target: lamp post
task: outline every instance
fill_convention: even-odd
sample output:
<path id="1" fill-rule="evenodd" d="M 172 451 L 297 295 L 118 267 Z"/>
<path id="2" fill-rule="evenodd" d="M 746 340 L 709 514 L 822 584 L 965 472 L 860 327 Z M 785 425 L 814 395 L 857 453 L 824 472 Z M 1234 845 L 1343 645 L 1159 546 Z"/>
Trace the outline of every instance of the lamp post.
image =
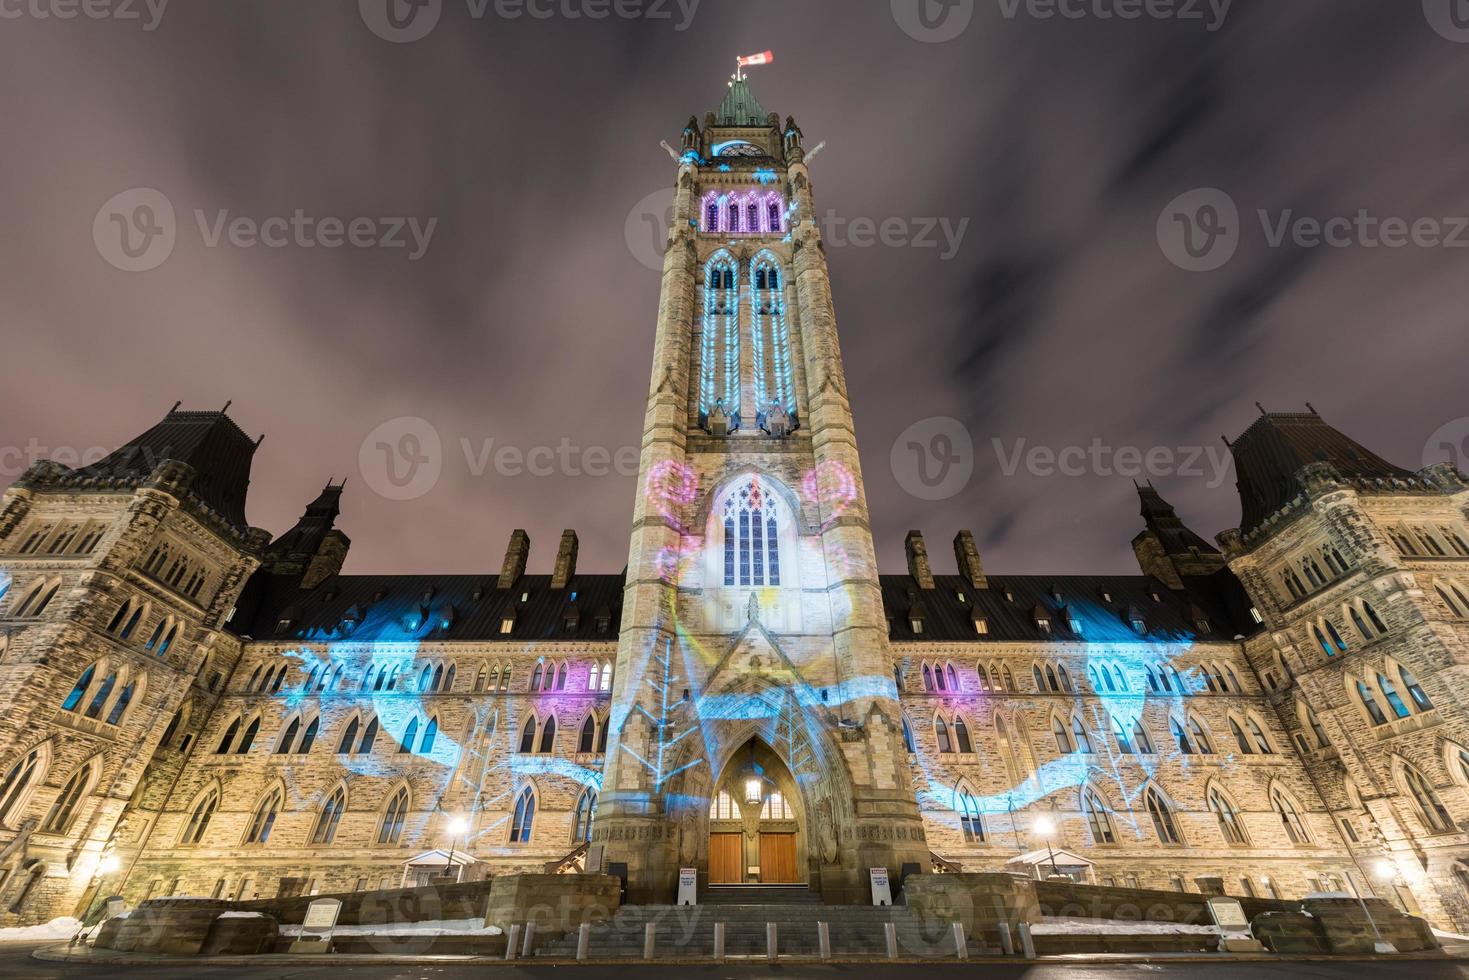
<path id="1" fill-rule="evenodd" d="M 1052 868 L 1052 875 L 1059 877 L 1059 870 L 1052 845 L 1051 838 L 1056 829 L 1054 821 L 1047 817 L 1039 817 L 1034 824 L 1034 830 L 1042 836 L 1045 841 Z"/>
<path id="2" fill-rule="evenodd" d="M 451 835 L 451 846 L 446 867 L 446 874 L 450 873 L 453 868 L 454 853 L 458 838 L 466 833 L 470 827 L 468 822 L 463 816 L 455 816 L 450 818 L 448 825 L 448 829 Z M 456 880 L 460 877 L 456 875 Z"/>
<path id="3" fill-rule="evenodd" d="M 1376 938 L 1375 945 L 1375 953 L 1398 953 L 1397 949 L 1383 937 L 1372 913 L 1366 904 L 1353 878 L 1348 873 L 1347 878 L 1352 887 L 1353 893 L 1367 918 Z M 1388 882 L 1389 886 L 1396 873 L 1396 867 L 1388 859 L 1380 859 L 1373 864 L 1374 877 Z"/>

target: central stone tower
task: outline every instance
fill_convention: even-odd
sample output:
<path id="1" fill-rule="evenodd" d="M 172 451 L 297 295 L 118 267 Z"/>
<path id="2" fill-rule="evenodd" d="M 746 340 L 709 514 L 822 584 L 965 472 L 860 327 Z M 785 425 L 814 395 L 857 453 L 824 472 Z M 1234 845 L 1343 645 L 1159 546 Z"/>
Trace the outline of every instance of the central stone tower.
<path id="1" fill-rule="evenodd" d="M 697 868 L 702 884 L 809 884 L 829 902 L 866 901 L 868 869 L 885 866 L 893 876 L 927 868 L 930 857 L 912 788 L 855 435 L 839 349 L 827 266 L 799 127 L 764 110 L 738 72 L 719 108 L 685 126 L 668 231 L 616 671 L 610 743 L 593 837 L 608 871 L 625 872 L 632 902 L 671 901 L 679 868 Z"/>

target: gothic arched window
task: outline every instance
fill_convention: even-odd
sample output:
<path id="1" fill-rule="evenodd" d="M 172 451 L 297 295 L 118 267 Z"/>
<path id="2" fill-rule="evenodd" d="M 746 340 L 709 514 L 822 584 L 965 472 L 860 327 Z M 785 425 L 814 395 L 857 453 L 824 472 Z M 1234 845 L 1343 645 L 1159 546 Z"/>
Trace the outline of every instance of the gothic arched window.
<path id="1" fill-rule="evenodd" d="M 1145 804 L 1160 842 L 1164 844 L 1180 844 L 1181 840 L 1174 817 L 1166 801 L 1155 788 L 1149 787 L 1145 794 Z"/>
<path id="2" fill-rule="evenodd" d="M 211 790 L 196 806 L 192 812 L 188 823 L 180 840 L 180 844 L 191 845 L 201 843 L 206 831 L 219 802 L 219 795 L 217 790 Z"/>
<path id="3" fill-rule="evenodd" d="M 1215 815 L 1225 842 L 1229 844 L 1240 845 L 1248 843 L 1248 839 L 1245 833 L 1241 816 L 1238 810 L 1230 800 L 1216 788 L 1210 791 L 1208 799 L 1209 808 Z"/>
<path id="4" fill-rule="evenodd" d="M 752 353 L 754 364 L 754 394 L 757 412 L 763 415 L 777 405 L 788 414 L 795 415 L 794 381 L 788 322 L 785 309 L 784 293 L 780 286 L 782 277 L 779 264 L 772 253 L 762 251 L 751 264 L 752 306 Z"/>
<path id="5" fill-rule="evenodd" d="M 345 808 L 345 791 L 339 787 L 324 805 L 311 838 L 311 843 L 315 845 L 328 845 L 332 843 Z"/>
<path id="6" fill-rule="evenodd" d="M 397 845 L 400 841 L 409 807 L 409 795 L 407 787 L 401 787 L 390 800 L 384 813 L 377 840 L 379 844 Z"/>
<path id="7" fill-rule="evenodd" d="M 757 478 L 751 478 L 726 500 L 723 514 L 724 532 L 724 585 L 729 586 L 780 586 L 779 524 L 778 520 L 779 504 Z"/>
<path id="8" fill-rule="evenodd" d="M 6 823 L 31 785 L 41 767 L 42 751 L 39 747 L 32 750 L 13 765 L 0 782 L 0 824 Z"/>
<path id="9" fill-rule="evenodd" d="M 721 402 L 733 430 L 740 403 L 740 382 L 739 291 L 736 281 L 736 262 L 728 252 L 720 251 L 711 258 L 705 268 L 702 350 L 700 361 L 700 409 L 706 416 Z"/>
<path id="10" fill-rule="evenodd" d="M 536 807 L 535 796 L 530 788 L 525 788 L 517 799 L 511 829 L 509 844 L 521 844 L 530 843 Z"/>
<path id="11" fill-rule="evenodd" d="M 1092 836 L 1093 844 L 1116 844 L 1115 831 L 1109 811 L 1094 791 L 1088 790 L 1083 793 L 1083 808 Z"/>
<path id="12" fill-rule="evenodd" d="M 586 788 L 578 799 L 574 809 L 573 818 L 573 841 L 580 843 L 591 841 L 592 822 L 597 802 L 597 794 L 590 788 Z"/>
<path id="13" fill-rule="evenodd" d="M 281 790 L 277 789 L 269 793 L 256 810 L 246 836 L 244 844 L 263 844 L 267 843 L 282 802 Z"/>
<path id="14" fill-rule="evenodd" d="M 960 825 L 966 842 L 984 842 L 986 838 L 982 815 L 977 800 L 966 790 L 960 790 L 957 809 L 960 817 Z"/>

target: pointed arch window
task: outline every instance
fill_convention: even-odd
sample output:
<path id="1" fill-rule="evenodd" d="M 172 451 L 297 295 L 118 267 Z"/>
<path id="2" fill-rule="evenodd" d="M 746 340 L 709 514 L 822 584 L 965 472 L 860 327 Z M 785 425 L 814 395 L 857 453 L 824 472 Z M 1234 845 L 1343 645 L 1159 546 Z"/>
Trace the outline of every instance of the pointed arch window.
<path id="1" fill-rule="evenodd" d="M 63 834 L 68 831 L 77 813 L 81 801 L 89 788 L 96 763 L 89 761 L 76 771 L 65 785 L 55 801 L 40 829 L 46 833 Z"/>
<path id="2" fill-rule="evenodd" d="M 196 805 L 184 830 L 180 843 L 186 845 L 196 845 L 201 843 L 218 805 L 219 795 L 218 790 L 211 790 Z"/>
<path id="3" fill-rule="evenodd" d="M 310 840 L 313 845 L 332 845 L 346 805 L 345 791 L 339 786 L 323 806 Z"/>
<path id="4" fill-rule="evenodd" d="M 1298 702 L 1299 711 L 1301 719 L 1311 731 L 1318 749 L 1325 749 L 1331 747 L 1331 742 L 1314 711 L 1305 702 Z"/>
<path id="5" fill-rule="evenodd" d="M 586 754 L 593 752 L 597 727 L 594 716 L 589 714 L 581 728 L 578 740 L 578 754 Z"/>
<path id="6" fill-rule="evenodd" d="M 419 744 L 419 754 L 423 755 L 427 755 L 431 754 L 434 748 L 438 732 L 438 722 L 436 717 L 430 719 Z"/>
<path id="7" fill-rule="evenodd" d="M 902 735 L 905 749 L 910 754 L 916 754 L 916 749 L 910 725 L 906 717 L 902 718 Z"/>
<path id="8" fill-rule="evenodd" d="M 536 720 L 534 716 L 527 718 L 523 727 L 519 744 L 518 752 L 522 754 L 532 754 L 535 750 L 535 740 L 537 728 Z"/>
<path id="9" fill-rule="evenodd" d="M 120 724 L 135 693 L 137 681 L 130 681 L 123 688 L 107 715 L 104 723 L 114 726 Z"/>
<path id="10" fill-rule="evenodd" d="M 700 410 L 707 417 L 720 404 L 728 415 L 736 416 L 740 402 L 740 372 L 741 366 L 739 305 L 740 293 L 736 283 L 736 262 L 728 252 L 720 251 L 713 256 L 705 266 L 705 279 L 700 368 Z M 731 430 L 735 421 L 731 417 Z"/>
<path id="11" fill-rule="evenodd" d="M 948 727 L 941 717 L 936 717 L 934 723 L 935 736 L 938 750 L 941 753 L 951 753 L 953 750 L 949 734 Z"/>
<path id="12" fill-rule="evenodd" d="M 514 811 L 509 842 L 513 844 L 525 844 L 530 842 L 532 835 L 536 806 L 536 799 L 531 789 L 528 787 L 518 796 Z"/>
<path id="13" fill-rule="evenodd" d="M 583 790 L 577 801 L 573 813 L 573 841 L 580 843 L 590 843 L 591 839 L 592 824 L 597 802 L 597 795 L 590 787 Z"/>
<path id="14" fill-rule="evenodd" d="M 409 793 L 407 787 L 400 787 L 390 800 L 384 812 L 377 839 L 377 844 L 388 845 L 396 845 L 400 843 L 408 812 L 410 801 Z"/>
<path id="15" fill-rule="evenodd" d="M 285 730 L 277 745 L 276 754 L 289 754 L 292 750 L 295 740 L 300 728 L 300 718 L 293 718 Z"/>
<path id="16" fill-rule="evenodd" d="M 410 720 L 405 728 L 404 733 L 399 745 L 398 754 L 406 754 L 412 752 L 418 734 L 419 726 L 418 719 L 415 717 Z"/>
<path id="17" fill-rule="evenodd" d="M 1213 754 L 1214 749 L 1211 742 L 1200 721 L 1195 717 L 1189 717 L 1189 730 L 1198 751 L 1202 754 Z"/>
<path id="18" fill-rule="evenodd" d="M 968 754 L 973 754 L 973 744 L 967 726 L 962 717 L 956 716 L 954 722 L 954 736 L 956 749 L 959 753 Z"/>
<path id="19" fill-rule="evenodd" d="M 1185 729 L 1177 719 L 1170 719 L 1170 726 L 1180 754 L 1187 755 L 1194 754 L 1194 747 Z"/>
<path id="20" fill-rule="evenodd" d="M 964 789 L 959 792 L 958 808 L 961 829 L 965 841 L 969 843 L 981 843 L 987 840 L 982 815 L 977 801 L 968 790 Z"/>
<path id="21" fill-rule="evenodd" d="M 99 717 L 110 696 L 118 678 L 118 674 L 114 671 L 109 673 L 98 687 L 85 713 L 85 718 L 94 719 Z"/>
<path id="22" fill-rule="evenodd" d="M 1083 808 L 1092 837 L 1093 843 L 1097 845 L 1108 844 L 1115 844 L 1117 840 L 1114 825 L 1109 811 L 1094 791 L 1088 790 L 1083 793 Z"/>
<path id="23" fill-rule="evenodd" d="M 1064 755 L 1074 753 L 1076 749 L 1064 721 L 1058 716 L 1053 716 L 1052 723 L 1052 728 L 1056 746 L 1058 752 Z"/>
<path id="24" fill-rule="evenodd" d="M 1145 804 L 1160 843 L 1174 845 L 1181 843 L 1181 838 L 1171 809 L 1157 789 L 1150 786 L 1145 793 Z"/>
<path id="25" fill-rule="evenodd" d="M 762 820 L 790 820 L 794 818 L 790 805 L 780 791 L 773 791 L 763 800 L 760 816 Z"/>
<path id="26" fill-rule="evenodd" d="M 278 815 L 283 798 L 281 790 L 277 788 L 268 793 L 257 808 L 252 818 L 244 843 L 262 845 L 267 843 Z"/>
<path id="27" fill-rule="evenodd" d="M 1112 716 L 1113 733 L 1118 745 L 1119 751 L 1125 754 L 1133 754 L 1135 751 L 1128 733 L 1127 725 L 1119 717 Z"/>
<path id="28" fill-rule="evenodd" d="M 1080 716 L 1073 716 L 1072 727 L 1074 743 L 1078 752 L 1089 754 L 1093 752 L 1092 742 Z"/>
<path id="29" fill-rule="evenodd" d="M 227 728 L 216 750 L 216 754 L 228 754 L 232 746 L 234 738 L 238 734 L 241 723 L 240 719 L 236 717 Z"/>
<path id="30" fill-rule="evenodd" d="M 777 405 L 792 416 L 795 412 L 793 368 L 784 295 L 780 288 L 780 267 L 772 253 L 762 252 L 752 263 L 751 277 L 752 293 L 751 342 L 754 372 L 753 383 L 757 411 L 762 415 Z"/>
<path id="31" fill-rule="evenodd" d="M 359 718 L 354 717 L 349 722 L 343 733 L 337 750 L 338 754 L 348 755 L 353 753 L 360 726 Z"/>
<path id="32" fill-rule="evenodd" d="M 1229 725 L 1238 745 L 1239 751 L 1244 754 L 1253 754 L 1253 747 L 1244 732 L 1238 721 L 1234 717 L 1229 717 Z"/>
<path id="33" fill-rule="evenodd" d="M 1443 833 L 1455 829 L 1451 816 L 1433 788 L 1418 770 L 1406 764 L 1401 764 L 1404 780 L 1414 800 L 1421 820 L 1431 833 Z"/>
<path id="34" fill-rule="evenodd" d="M 1155 754 L 1156 750 L 1140 716 L 1134 719 L 1132 729 L 1132 741 L 1137 752 L 1144 754 Z"/>
<path id="35" fill-rule="evenodd" d="M 1230 800 L 1217 789 L 1210 789 L 1208 800 L 1209 807 L 1216 817 L 1222 835 L 1226 843 L 1233 845 L 1243 845 L 1248 843 L 1240 813 Z"/>
<path id="36" fill-rule="evenodd" d="M 1379 671 L 1376 675 L 1378 685 L 1396 717 L 1400 719 L 1409 717 L 1410 712 L 1392 682 Z"/>
<path id="37" fill-rule="evenodd" d="M 1414 707 L 1419 711 L 1433 710 L 1434 706 L 1414 675 L 1404 667 L 1399 666 L 1398 672 L 1405 688 L 1408 692 Z"/>
<path id="38" fill-rule="evenodd" d="M 364 733 L 358 749 L 358 754 L 370 754 L 374 748 L 375 740 L 378 734 L 379 726 L 378 720 L 374 717 L 369 721 Z"/>
<path id="39" fill-rule="evenodd" d="M 20 802 L 42 770 L 42 749 L 38 747 L 31 750 L 11 766 L 0 783 L 0 824 L 7 824 L 16 811 Z"/>
<path id="40" fill-rule="evenodd" d="M 258 734 L 261 726 L 261 718 L 256 717 L 249 723 L 235 750 L 235 754 L 240 755 L 247 754 L 253 746 L 254 741 Z"/>
<path id="41" fill-rule="evenodd" d="M 547 720 L 541 731 L 539 754 L 554 754 L 556 734 L 556 718 L 551 715 Z"/>
<path id="42" fill-rule="evenodd" d="M 779 503 L 758 478 L 751 478 L 726 500 L 723 515 L 724 537 L 724 585 L 729 586 L 779 586 L 781 573 L 779 549 L 779 522 L 782 517 Z"/>
<path id="43" fill-rule="evenodd" d="M 1356 679 L 1355 684 L 1356 692 L 1359 700 L 1374 726 L 1380 726 L 1387 724 L 1387 718 L 1378 704 L 1371 690 L 1363 680 Z"/>
<path id="44" fill-rule="evenodd" d="M 1307 843 L 1311 840 L 1296 806 L 1279 788 L 1271 790 L 1271 800 L 1272 806 L 1280 818 L 1288 839 L 1293 843 L 1298 844 Z"/>
<path id="45" fill-rule="evenodd" d="M 71 691 L 62 703 L 62 710 L 69 711 L 74 711 L 85 695 L 90 686 L 96 671 L 96 666 L 92 665 L 85 670 Z"/>

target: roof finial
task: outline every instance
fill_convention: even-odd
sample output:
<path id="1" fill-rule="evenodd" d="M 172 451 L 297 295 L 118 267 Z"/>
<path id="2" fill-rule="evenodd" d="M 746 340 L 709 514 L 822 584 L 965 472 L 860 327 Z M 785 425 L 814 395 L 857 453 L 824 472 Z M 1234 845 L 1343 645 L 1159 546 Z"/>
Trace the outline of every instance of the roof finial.
<path id="1" fill-rule="evenodd" d="M 1313 415 L 1317 415 L 1319 418 L 1319 413 L 1310 402 L 1306 402 L 1306 407 Z"/>
<path id="2" fill-rule="evenodd" d="M 228 400 L 220 411 L 221 415 L 222 414 L 226 413 L 233 404 L 232 400 Z"/>
<path id="3" fill-rule="evenodd" d="M 1255 403 L 1260 412 L 1262 416 L 1268 415 L 1268 413 L 1261 402 L 1257 401 Z"/>
<path id="4" fill-rule="evenodd" d="M 1227 447 L 1232 450 L 1233 448 L 1232 444 L 1227 435 L 1221 435 L 1222 440 Z"/>
<path id="5" fill-rule="evenodd" d="M 258 449 L 263 442 L 266 434 L 262 433 L 255 443 L 255 447 Z"/>
<path id="6" fill-rule="evenodd" d="M 169 411 L 169 415 L 175 412 L 182 406 L 182 401 L 179 399 Z"/>

